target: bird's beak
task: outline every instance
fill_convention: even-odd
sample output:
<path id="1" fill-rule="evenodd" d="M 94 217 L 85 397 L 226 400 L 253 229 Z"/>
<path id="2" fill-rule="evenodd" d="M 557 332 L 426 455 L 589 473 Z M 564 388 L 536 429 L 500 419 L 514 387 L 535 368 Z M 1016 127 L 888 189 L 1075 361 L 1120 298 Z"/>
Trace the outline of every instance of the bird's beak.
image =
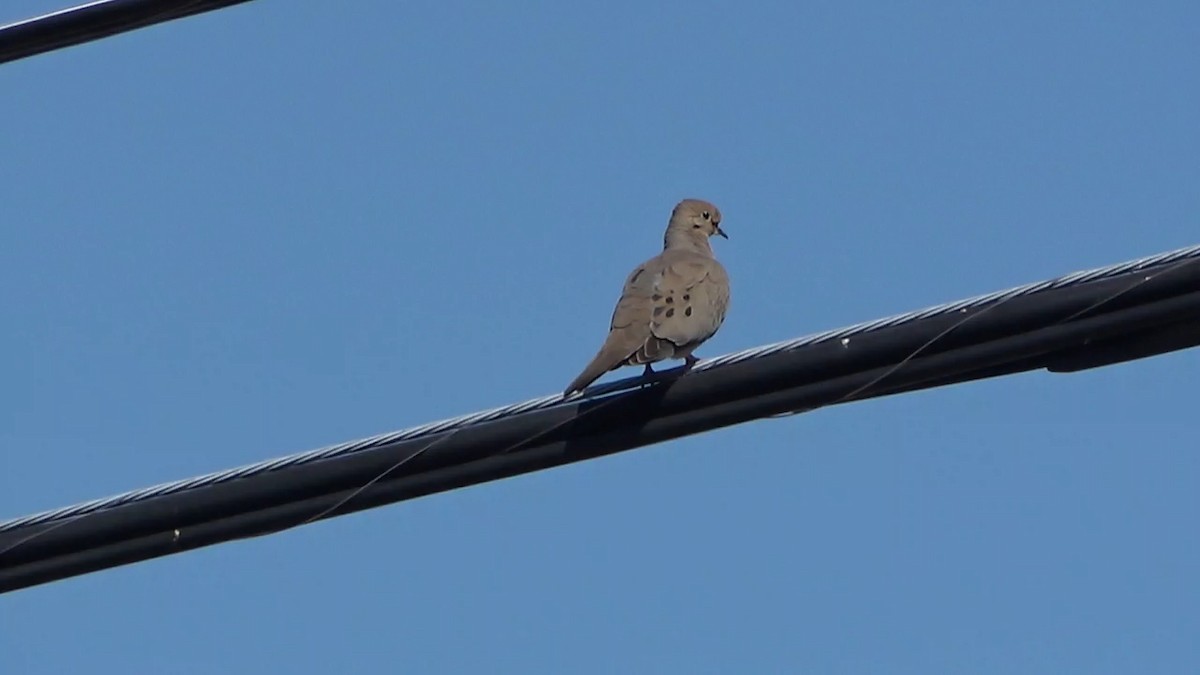
<path id="1" fill-rule="evenodd" d="M 726 233 L 718 226 L 716 226 L 715 233 L 717 235 L 728 240 L 728 237 Z"/>

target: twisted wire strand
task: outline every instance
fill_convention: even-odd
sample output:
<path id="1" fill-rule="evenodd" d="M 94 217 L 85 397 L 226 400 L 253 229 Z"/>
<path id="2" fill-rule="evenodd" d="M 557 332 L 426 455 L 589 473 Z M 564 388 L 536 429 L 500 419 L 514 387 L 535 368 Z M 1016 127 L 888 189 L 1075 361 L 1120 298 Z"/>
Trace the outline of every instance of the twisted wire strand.
<path id="1" fill-rule="evenodd" d="M 42 524 L 71 520 L 85 515 L 155 498 L 372 449 L 399 441 L 417 439 L 577 401 L 605 396 L 637 386 L 643 378 L 638 376 L 591 388 L 589 392 L 566 399 L 559 393 L 351 441 L 190 478 L 161 484 L 0 522 L 0 533 Z M 1149 271 L 1186 261 L 1200 259 L 1200 244 L 1109 266 L 1076 272 L 1055 278 L 861 323 L 743 350 L 704 360 L 696 364 L 693 371 L 701 371 L 760 358 L 832 340 L 840 340 L 936 316 L 951 314 L 1049 290 L 1073 286 L 1135 272 Z"/>

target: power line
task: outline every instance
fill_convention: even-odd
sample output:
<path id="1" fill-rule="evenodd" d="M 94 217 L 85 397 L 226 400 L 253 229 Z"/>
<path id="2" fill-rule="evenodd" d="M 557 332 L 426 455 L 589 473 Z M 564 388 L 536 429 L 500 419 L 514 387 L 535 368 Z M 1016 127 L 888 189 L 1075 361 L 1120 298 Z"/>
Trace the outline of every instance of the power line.
<path id="1" fill-rule="evenodd" d="M 686 377 L 674 378 L 671 371 L 650 386 L 639 376 L 591 389 L 586 395 L 565 401 L 555 395 L 72 506 L 0 522 L 0 592 L 227 541 L 271 533 L 313 521 L 426 495 L 592 458 L 765 417 L 875 397 L 1037 369 L 1070 372 L 1200 345 L 1200 245 L 731 354 L 702 362 Z"/>
<path id="2" fill-rule="evenodd" d="M 134 30 L 152 25 L 243 3 L 250 0 L 99 0 L 94 2 L 6 25 L 0 27 L 0 64 Z"/>

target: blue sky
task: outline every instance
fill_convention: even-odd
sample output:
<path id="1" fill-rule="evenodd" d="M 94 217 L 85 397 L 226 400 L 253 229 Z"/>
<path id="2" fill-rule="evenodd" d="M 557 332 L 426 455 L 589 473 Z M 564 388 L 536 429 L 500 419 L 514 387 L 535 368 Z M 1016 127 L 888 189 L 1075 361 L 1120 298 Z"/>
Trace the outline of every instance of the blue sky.
<path id="1" fill-rule="evenodd" d="M 1200 242 L 1200 7 L 1192 3 L 611 3 L 583 6 L 367 0 L 351 3 L 257 2 L 0 66 L 0 305 L 3 309 L 0 519 L 559 391 L 597 349 L 625 273 L 658 250 L 669 209 L 683 196 L 716 201 L 731 239 L 715 245 L 733 280 L 733 305 L 724 328 L 700 353 L 708 356 Z M 754 423 L 615 456 L 344 517 L 276 535 L 110 570 L 0 596 L 0 647 L 7 673 L 501 672 L 1180 673 L 1200 668 L 1196 450 L 1193 376 L 1200 362 L 1194 350 L 1070 376 L 1032 373 Z M 56 1 L 6 0 L 0 23 L 63 7 Z"/>

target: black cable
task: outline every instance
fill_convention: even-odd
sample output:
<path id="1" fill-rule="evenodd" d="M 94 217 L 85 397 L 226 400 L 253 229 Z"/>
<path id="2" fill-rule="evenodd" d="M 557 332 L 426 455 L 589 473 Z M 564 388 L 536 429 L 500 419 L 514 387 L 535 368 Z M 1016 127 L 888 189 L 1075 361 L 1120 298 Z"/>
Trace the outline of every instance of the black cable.
<path id="1" fill-rule="evenodd" d="M 1002 296 L 980 305 L 918 317 L 857 334 L 848 340 L 830 339 L 703 369 L 680 378 L 597 398 L 586 398 L 308 462 L 165 493 L 93 512 L 22 522 L 0 530 L 0 592 L 240 538 L 266 534 L 317 520 L 438 492 L 592 458 L 768 416 L 1035 369 L 1070 370 L 1200 345 L 1200 258 L 1190 257 L 1079 282 Z"/>
<path id="2" fill-rule="evenodd" d="M 160 23 L 243 3 L 250 0 L 106 0 L 60 11 L 0 27 L 0 64 L 54 50 L 60 49 Z"/>

